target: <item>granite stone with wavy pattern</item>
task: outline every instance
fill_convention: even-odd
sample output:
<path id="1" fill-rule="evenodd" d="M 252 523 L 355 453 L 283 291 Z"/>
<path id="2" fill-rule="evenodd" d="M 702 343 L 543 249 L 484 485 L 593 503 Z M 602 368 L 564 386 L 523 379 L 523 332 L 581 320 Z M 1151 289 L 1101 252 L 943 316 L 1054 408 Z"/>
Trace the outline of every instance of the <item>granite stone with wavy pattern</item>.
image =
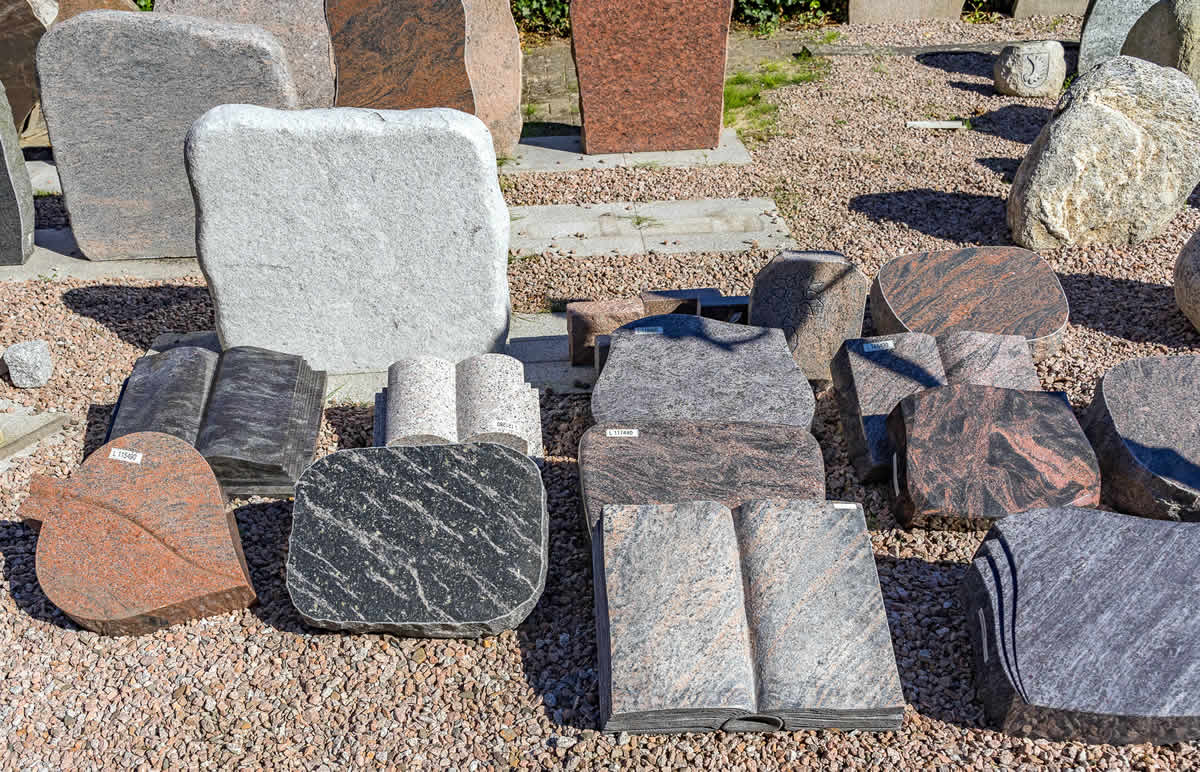
<path id="1" fill-rule="evenodd" d="M 1035 364 L 1025 339 L 1019 336 L 1003 335 L 973 331 L 954 331 L 937 336 L 937 344 L 948 382 L 992 386 L 1024 390 L 1041 390 L 1041 385 Z"/>
<path id="2" fill-rule="evenodd" d="M 517 626 L 533 609 L 544 589 L 548 559 L 548 521 L 546 495 L 537 465 L 518 452 L 495 443 L 428 446 L 380 447 L 343 450 L 318 460 L 304 472 L 297 486 L 287 564 L 287 591 L 303 619 L 314 626 L 359 632 L 389 632 L 403 636 L 447 638 L 492 635 Z"/>
<path id="3" fill-rule="evenodd" d="M 1089 743 L 1172 743 L 1200 739 L 1200 598 L 1194 588 L 1200 565 L 1200 525 L 1162 522 L 1094 510 L 1062 507 L 1034 510 L 995 522 L 968 570 L 960 592 L 973 645 L 976 689 L 990 726 L 1006 733 Z"/>

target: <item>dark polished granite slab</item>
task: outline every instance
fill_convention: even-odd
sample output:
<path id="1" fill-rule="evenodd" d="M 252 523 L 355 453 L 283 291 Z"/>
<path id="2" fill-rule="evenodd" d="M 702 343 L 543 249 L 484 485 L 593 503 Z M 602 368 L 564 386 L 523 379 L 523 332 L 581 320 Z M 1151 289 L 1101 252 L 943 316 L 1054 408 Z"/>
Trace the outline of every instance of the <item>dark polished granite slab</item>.
<path id="1" fill-rule="evenodd" d="M 320 459 L 305 471 L 297 486 L 287 565 L 287 590 L 301 617 L 314 626 L 359 632 L 389 632 L 404 636 L 448 638 L 493 635 L 518 625 L 532 611 L 544 589 L 548 559 L 548 521 L 546 495 L 537 465 L 517 451 L 494 443 L 384 447 L 343 450 Z"/>

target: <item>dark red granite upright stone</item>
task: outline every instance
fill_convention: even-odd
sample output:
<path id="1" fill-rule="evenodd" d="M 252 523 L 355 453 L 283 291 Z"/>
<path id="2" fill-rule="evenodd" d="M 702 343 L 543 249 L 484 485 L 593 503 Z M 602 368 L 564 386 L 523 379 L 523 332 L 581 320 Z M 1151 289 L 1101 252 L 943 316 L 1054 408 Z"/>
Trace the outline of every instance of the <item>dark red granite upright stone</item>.
<path id="1" fill-rule="evenodd" d="M 571 7 L 572 45 L 579 82 L 584 152 L 591 154 L 716 148 L 721 130 L 727 41 L 733 0 L 573 0 Z"/>
<path id="2" fill-rule="evenodd" d="M 34 13 L 29 0 L 0 0 L 0 81 L 4 86 L 18 132 L 20 132 L 38 97 L 35 61 L 36 48 L 46 28 Z"/>

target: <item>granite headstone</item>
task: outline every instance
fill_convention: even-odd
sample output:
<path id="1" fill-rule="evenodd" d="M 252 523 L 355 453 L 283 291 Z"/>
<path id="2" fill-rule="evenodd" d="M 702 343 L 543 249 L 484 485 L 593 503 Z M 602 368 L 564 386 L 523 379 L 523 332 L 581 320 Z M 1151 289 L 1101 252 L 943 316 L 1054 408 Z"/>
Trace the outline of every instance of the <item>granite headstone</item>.
<path id="1" fill-rule="evenodd" d="M 36 50 L 40 40 L 54 18 L 40 18 L 31 0 L 0 0 L 0 82 L 7 91 L 7 99 L 13 122 L 19 133 L 38 99 L 38 87 L 35 63 Z"/>
<path id="2" fill-rule="evenodd" d="M 936 339 L 947 381 L 951 384 L 962 383 L 1025 390 L 1040 390 L 1042 386 L 1025 337 L 1010 335 L 1000 335 L 971 331 L 957 331 L 939 335 Z"/>
<path id="3" fill-rule="evenodd" d="M 851 24 L 888 24 L 901 21 L 921 19 L 958 19 L 962 12 L 964 4 L 963 0 L 848 0 L 848 19 Z"/>
<path id="4" fill-rule="evenodd" d="M 569 302 L 566 307 L 566 316 L 569 356 L 574 365 L 585 365 L 592 363 L 597 337 L 607 336 L 624 325 L 644 317 L 666 314 L 700 314 L 702 300 L 712 302 L 723 298 L 721 291 L 713 288 L 699 288 L 676 290 L 658 290 L 642 292 L 638 298 Z"/>
<path id="5" fill-rule="evenodd" d="M 994 85 L 1000 94 L 1030 98 L 1043 97 L 1058 97 L 1061 93 L 1067 70 L 1064 49 L 1060 42 L 1053 40 L 1017 42 L 1004 47 L 996 59 L 993 69 Z"/>
<path id="6" fill-rule="evenodd" d="M 0 265 L 23 265 L 32 253 L 34 245 L 35 214 L 32 188 L 29 175 L 19 143 L 19 133 L 11 118 L 4 85 L 0 82 Z"/>
<path id="7" fill-rule="evenodd" d="M 1077 70 L 1081 75 L 1103 62 L 1119 55 L 1128 34 L 1134 25 L 1157 0 L 1092 0 L 1083 24 L 1081 36 Z"/>

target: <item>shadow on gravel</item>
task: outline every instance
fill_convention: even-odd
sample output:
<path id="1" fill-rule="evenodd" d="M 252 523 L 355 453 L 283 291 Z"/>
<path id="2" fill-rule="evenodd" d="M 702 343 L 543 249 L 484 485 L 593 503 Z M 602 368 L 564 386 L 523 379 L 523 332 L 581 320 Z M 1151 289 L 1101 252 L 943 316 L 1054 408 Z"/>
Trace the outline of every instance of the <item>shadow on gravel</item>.
<path id="1" fill-rule="evenodd" d="M 115 407 L 115 403 L 109 404 L 91 404 L 88 408 L 84 439 L 83 458 L 87 458 L 104 443 L 113 411 Z"/>
<path id="2" fill-rule="evenodd" d="M 976 162 L 998 174 L 1005 183 L 1010 184 L 1014 181 L 1016 173 L 1021 163 L 1022 159 L 1018 158 L 996 157 L 989 157 L 985 158 L 977 158 Z"/>
<path id="3" fill-rule="evenodd" d="M 96 285 L 68 290 L 62 296 L 63 302 L 74 313 L 93 319 L 118 335 L 120 340 L 145 350 L 158 335 L 167 332 L 216 329 L 209 294 L 205 286 L 166 285 L 146 287 L 137 287 L 110 285 Z"/>
<path id="4" fill-rule="evenodd" d="M 949 73 L 954 73 L 979 76 L 991 79 L 995 58 L 992 54 L 977 52 L 963 52 L 959 53 L 945 52 L 920 54 L 915 57 L 916 61 L 923 65 Z M 993 93 L 990 86 L 988 93 Z"/>
<path id="5" fill-rule="evenodd" d="M 0 523 L 0 552 L 4 560 L 3 576 L 10 594 L 19 609 L 34 618 L 68 630 L 80 629 L 61 611 L 51 602 L 40 587 L 35 570 L 35 558 L 38 534 L 22 522 L 5 521 Z"/>
<path id="6" fill-rule="evenodd" d="M 292 501 L 271 501 L 240 506 L 234 512 L 252 584 L 259 601 L 250 611 L 265 624 L 283 632 L 299 634 L 334 633 L 309 627 L 303 622 L 291 601 L 286 588 L 286 558 L 292 520 Z"/>
<path id="7" fill-rule="evenodd" d="M 1200 346 L 1200 334 L 1177 307 L 1172 286 L 1091 274 L 1060 274 L 1059 279 L 1069 302 L 1071 323 L 1136 343 L 1154 343 L 1173 347 Z"/>
<path id="8" fill-rule="evenodd" d="M 958 594 L 967 566 L 961 563 L 943 561 L 932 563 L 916 558 L 899 558 L 876 554 L 876 561 L 905 700 L 924 716 L 969 728 L 980 727 L 983 714 L 982 707 L 975 698 L 971 644 Z"/>
<path id="9" fill-rule="evenodd" d="M 373 430 L 374 406 L 351 404 L 340 404 L 326 407 L 324 411 L 324 418 L 338 437 L 337 450 L 368 447 L 372 446 Z"/>
<path id="10" fill-rule="evenodd" d="M 923 233 L 952 241 L 997 245 L 1012 245 L 1006 223 L 1006 201 L 997 196 L 947 192 L 924 188 L 914 190 L 867 194 L 850 199 L 850 210 L 865 214 L 873 220 L 899 222 Z"/>
<path id="11" fill-rule="evenodd" d="M 971 118 L 972 130 L 1015 142 L 1031 145 L 1051 116 L 1052 111 L 1044 107 L 1021 105 L 1009 105 L 1002 108 Z"/>

